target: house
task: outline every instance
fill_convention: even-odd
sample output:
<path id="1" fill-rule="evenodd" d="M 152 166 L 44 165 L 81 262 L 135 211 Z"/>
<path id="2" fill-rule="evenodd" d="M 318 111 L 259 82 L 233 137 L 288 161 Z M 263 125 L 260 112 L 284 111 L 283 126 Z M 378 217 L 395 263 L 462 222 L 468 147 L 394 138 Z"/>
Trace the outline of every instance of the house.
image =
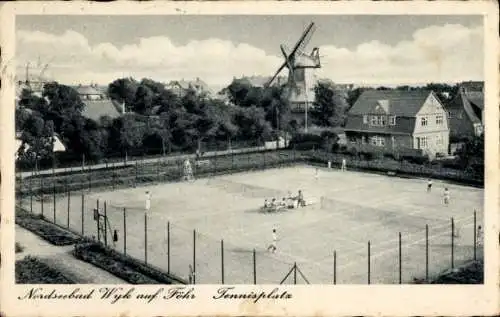
<path id="1" fill-rule="evenodd" d="M 460 85 L 456 95 L 446 106 L 450 130 L 450 137 L 454 143 L 458 142 L 468 137 L 478 136 L 482 134 L 484 129 L 484 82 L 465 82 Z"/>
<path id="2" fill-rule="evenodd" d="M 346 136 L 349 144 L 379 148 L 383 151 L 391 153 L 418 152 L 429 155 L 433 159 L 438 153 L 443 154 L 448 153 L 449 135 L 448 123 L 446 119 L 446 111 L 434 92 L 421 90 L 408 91 L 388 90 L 379 91 L 375 90 L 369 90 L 362 93 L 348 113 L 347 123 L 345 129 Z"/>
<path id="3" fill-rule="evenodd" d="M 17 160 L 19 156 L 19 150 L 20 150 L 23 145 L 25 153 L 30 147 L 30 145 L 22 141 L 22 133 L 20 132 L 16 132 L 15 143 L 16 147 L 14 148 L 16 149 L 15 154 L 15 159 Z M 55 153 L 60 152 L 64 152 L 66 151 L 66 147 L 61 140 L 61 138 L 57 133 L 53 133 L 53 152 Z"/>
<path id="4" fill-rule="evenodd" d="M 105 92 L 101 89 L 95 84 L 91 84 L 89 85 L 85 85 L 87 86 L 80 85 L 75 88 L 80 97 L 82 101 L 87 100 L 100 100 L 107 99 Z"/>
<path id="5" fill-rule="evenodd" d="M 196 94 L 206 94 L 210 95 L 211 91 L 208 86 L 204 81 L 199 78 L 194 79 L 196 80 L 186 81 L 185 79 L 172 81 L 165 86 L 165 88 L 173 93 L 179 97 L 183 97 L 189 90 L 194 90 Z"/>
<path id="6" fill-rule="evenodd" d="M 110 99 L 104 99 L 98 100 L 90 99 L 86 99 L 82 100 L 85 105 L 82 115 L 87 118 L 99 122 L 100 118 L 104 116 L 110 117 L 112 119 L 116 118 L 120 116 L 125 113 L 125 109 L 124 104 Z"/>

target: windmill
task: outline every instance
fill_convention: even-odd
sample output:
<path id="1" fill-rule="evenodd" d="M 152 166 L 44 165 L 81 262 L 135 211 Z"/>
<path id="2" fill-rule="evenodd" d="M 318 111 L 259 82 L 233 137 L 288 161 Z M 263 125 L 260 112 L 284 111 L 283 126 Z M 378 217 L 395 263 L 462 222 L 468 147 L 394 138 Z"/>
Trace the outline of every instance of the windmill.
<path id="1" fill-rule="evenodd" d="M 288 78 L 285 91 L 287 95 L 287 98 L 294 109 L 304 109 L 305 113 L 305 130 L 307 133 L 307 124 L 308 120 L 307 115 L 309 99 L 308 92 L 310 88 L 306 74 L 306 69 L 315 69 L 321 67 L 319 52 L 319 48 L 313 48 L 310 54 L 305 53 L 305 49 L 309 42 L 316 28 L 316 27 L 313 21 L 304 31 L 292 50 L 288 49 L 284 44 L 280 45 L 281 51 L 285 59 L 283 63 L 278 69 L 272 78 L 267 82 L 266 86 L 270 86 L 285 67 L 288 69 Z"/>

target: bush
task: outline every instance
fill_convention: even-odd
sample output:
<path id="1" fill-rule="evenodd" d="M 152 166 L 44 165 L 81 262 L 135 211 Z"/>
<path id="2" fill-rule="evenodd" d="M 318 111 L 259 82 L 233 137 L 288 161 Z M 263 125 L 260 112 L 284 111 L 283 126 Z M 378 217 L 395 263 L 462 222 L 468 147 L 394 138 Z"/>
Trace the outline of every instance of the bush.
<path id="1" fill-rule="evenodd" d="M 419 164 L 424 164 L 429 162 L 429 157 L 426 155 L 410 155 L 406 154 L 401 156 L 401 159 L 406 161 L 410 163 Z"/>
<path id="2" fill-rule="evenodd" d="M 92 264 L 103 269 L 120 278 L 132 284 L 172 284 L 185 283 L 182 280 L 171 275 L 162 272 L 132 258 L 119 253 L 98 243 L 90 242 L 92 243 L 83 243 L 76 246 L 73 252 L 74 256 L 79 259 Z"/>
<path id="3" fill-rule="evenodd" d="M 54 224 L 47 221 L 43 219 L 41 215 L 34 215 L 20 209 L 16 210 L 15 223 L 39 236 L 43 239 L 54 245 L 61 246 L 70 245 L 75 243 L 81 239 L 79 236 L 63 229 Z"/>
<path id="4" fill-rule="evenodd" d="M 75 281 L 72 280 L 65 276 L 61 273 L 42 262 L 38 259 L 33 257 L 28 256 L 21 260 L 16 261 L 15 266 L 15 271 L 16 283 L 23 284 L 75 284 Z"/>
<path id="5" fill-rule="evenodd" d="M 20 253 L 24 251 L 24 248 L 20 243 L 16 242 L 15 245 L 15 253 Z"/>
<path id="6" fill-rule="evenodd" d="M 300 133 L 302 134 L 297 134 L 293 136 L 289 144 L 290 148 L 294 148 L 298 150 L 308 150 L 320 148 L 324 139 L 320 136 L 315 134 L 305 133 Z"/>

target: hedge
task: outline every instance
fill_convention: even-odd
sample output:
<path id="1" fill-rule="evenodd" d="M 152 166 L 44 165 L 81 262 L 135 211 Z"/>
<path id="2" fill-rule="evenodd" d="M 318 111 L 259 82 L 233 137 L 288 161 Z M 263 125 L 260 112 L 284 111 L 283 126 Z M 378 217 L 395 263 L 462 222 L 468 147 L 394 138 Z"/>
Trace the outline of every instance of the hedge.
<path id="1" fill-rule="evenodd" d="M 28 256 L 23 259 L 15 262 L 15 273 L 16 283 L 23 284 L 75 284 L 76 282 L 72 280 L 53 268 L 44 263 L 35 257 Z"/>
<path id="2" fill-rule="evenodd" d="M 73 252 L 74 256 L 79 259 L 92 264 L 111 273 L 112 274 L 132 284 L 186 284 L 184 281 L 172 275 L 164 273 L 148 265 L 130 257 L 122 254 L 110 248 L 105 247 L 97 242 L 88 242 L 75 245 Z"/>
<path id="3" fill-rule="evenodd" d="M 31 231 L 39 236 L 43 239 L 54 245 L 60 246 L 64 246 L 74 244 L 81 239 L 81 237 L 68 231 L 63 229 L 56 225 L 46 220 L 40 215 L 31 214 L 23 210 L 18 208 L 16 211 L 15 219 L 15 223 L 24 228 Z"/>

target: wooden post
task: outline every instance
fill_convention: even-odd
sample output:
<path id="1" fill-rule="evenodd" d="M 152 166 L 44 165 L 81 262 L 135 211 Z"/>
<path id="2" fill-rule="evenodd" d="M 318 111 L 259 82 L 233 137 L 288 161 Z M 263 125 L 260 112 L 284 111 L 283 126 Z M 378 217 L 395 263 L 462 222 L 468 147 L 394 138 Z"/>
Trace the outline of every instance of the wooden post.
<path id="1" fill-rule="evenodd" d="M 167 222 L 167 273 L 170 273 L 170 222 Z"/>
<path id="2" fill-rule="evenodd" d="M 107 228 L 108 221 L 107 214 L 107 203 L 108 202 L 104 201 L 104 241 L 106 248 L 107 246 L 107 235 L 108 237 Z"/>
<path id="3" fill-rule="evenodd" d="M 30 192 L 30 213 L 33 213 L 33 190 L 32 185 L 33 171 L 32 173 L 32 177 L 31 175 L 29 184 Z"/>
<path id="4" fill-rule="evenodd" d="M 97 215 L 98 213 L 97 222 L 97 238 L 100 244 L 101 240 L 100 239 L 100 217 L 99 204 L 99 200 L 98 198 L 96 203 L 97 205 Z"/>
<path id="5" fill-rule="evenodd" d="M 224 242 L 225 241 L 221 240 L 221 284 L 224 284 Z"/>
<path id="6" fill-rule="evenodd" d="M 69 189 L 67 184 L 66 183 L 67 195 L 67 228 L 71 227 L 70 226 L 70 205 L 71 193 Z"/>
<path id="7" fill-rule="evenodd" d="M 451 221 L 451 256 L 451 267 L 453 270 L 454 266 L 454 241 L 455 231 L 454 220 L 452 216 Z"/>
<path id="8" fill-rule="evenodd" d="M 399 243 L 398 247 L 399 251 L 399 284 L 402 284 L 402 245 L 401 236 L 401 232 L 399 232 Z"/>
<path id="9" fill-rule="evenodd" d="M 426 237 L 425 259 L 425 272 L 426 280 L 428 283 L 429 277 L 429 229 L 427 223 L 426 226 Z"/>
<path id="10" fill-rule="evenodd" d="M 253 281 L 254 285 L 257 284 L 256 267 L 256 251 L 257 250 L 253 249 Z"/>
<path id="11" fill-rule="evenodd" d="M 193 230 L 193 281 L 192 279 L 193 284 L 196 284 L 196 230 Z"/>
<path id="12" fill-rule="evenodd" d="M 84 234 L 84 193 L 82 193 L 81 200 L 81 231 L 82 237 Z"/>
<path id="13" fill-rule="evenodd" d="M 473 225 L 474 223 L 473 238 L 473 258 L 475 262 L 477 259 L 477 225 L 476 210 L 474 210 L 474 215 L 473 213 L 474 218 Z"/>
<path id="14" fill-rule="evenodd" d="M 335 286 L 337 279 L 337 274 L 336 269 L 337 265 L 336 261 L 337 263 L 336 256 L 336 250 L 334 250 L 333 255 L 333 283 Z"/>
<path id="15" fill-rule="evenodd" d="M 369 240 L 368 242 L 368 274 L 367 273 L 368 280 L 368 284 L 372 283 L 371 282 L 371 250 L 371 244 Z"/>
<path id="16" fill-rule="evenodd" d="M 40 177 L 41 191 L 40 189 L 41 212 L 42 217 L 44 217 L 44 194 L 43 181 L 43 177 L 42 175 L 38 176 Z"/>
<path id="17" fill-rule="evenodd" d="M 293 270 L 294 276 L 293 274 L 294 281 L 294 285 L 298 284 L 297 283 L 297 265 L 295 261 L 294 263 Z"/>
<path id="18" fill-rule="evenodd" d="M 135 176 L 134 187 L 138 186 L 137 185 L 138 177 L 138 162 L 136 159 L 135 166 Z"/>
<path id="19" fill-rule="evenodd" d="M 146 265 L 147 263 L 147 245 L 148 247 L 147 238 L 147 214 L 145 211 L 144 216 L 144 244 L 145 260 Z"/>
<path id="20" fill-rule="evenodd" d="M 55 185 L 55 181 L 53 177 L 53 220 L 55 225 L 56 223 L 56 198 Z"/>
<path id="21" fill-rule="evenodd" d="M 124 255 L 128 254 L 127 253 L 127 235 L 126 218 L 126 209 L 124 206 L 123 211 L 123 237 L 124 241 L 123 245 Z"/>

